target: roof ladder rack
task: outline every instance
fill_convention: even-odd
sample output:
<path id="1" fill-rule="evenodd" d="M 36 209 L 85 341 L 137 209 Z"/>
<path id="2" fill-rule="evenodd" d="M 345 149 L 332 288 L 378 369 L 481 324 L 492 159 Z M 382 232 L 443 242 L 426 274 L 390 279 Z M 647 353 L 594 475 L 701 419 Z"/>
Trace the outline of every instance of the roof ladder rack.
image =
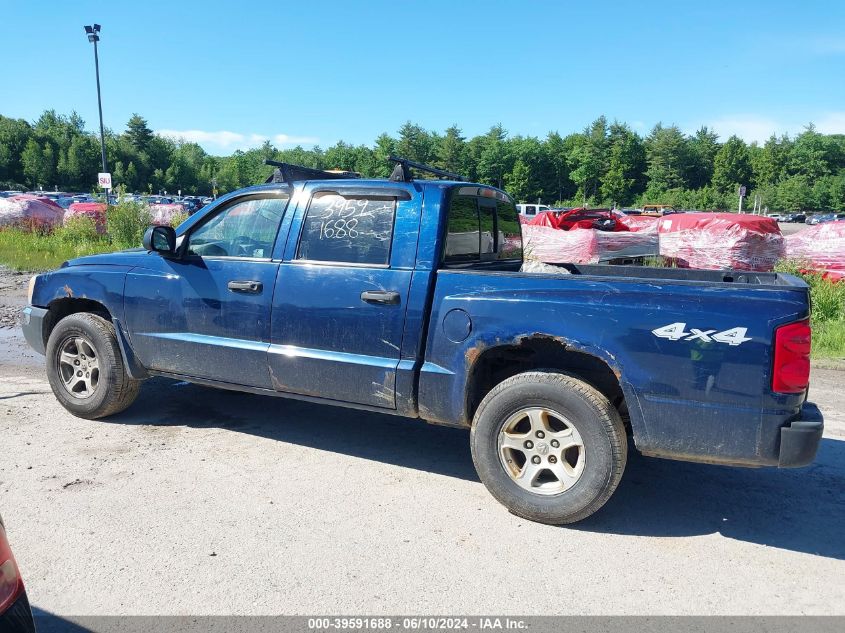
<path id="1" fill-rule="evenodd" d="M 436 168 L 404 158 L 394 156 L 390 155 L 387 160 L 396 164 L 388 180 L 396 182 L 409 182 L 413 181 L 413 176 L 411 172 L 411 168 L 438 176 L 445 179 L 467 182 L 467 179 L 458 174 Z"/>
<path id="2" fill-rule="evenodd" d="M 362 177 L 359 173 L 350 171 L 330 170 L 325 170 L 317 169 L 266 159 L 263 164 L 275 167 L 274 174 L 267 179 L 266 183 L 285 183 L 290 184 L 296 181 L 319 179 L 356 179 Z"/>

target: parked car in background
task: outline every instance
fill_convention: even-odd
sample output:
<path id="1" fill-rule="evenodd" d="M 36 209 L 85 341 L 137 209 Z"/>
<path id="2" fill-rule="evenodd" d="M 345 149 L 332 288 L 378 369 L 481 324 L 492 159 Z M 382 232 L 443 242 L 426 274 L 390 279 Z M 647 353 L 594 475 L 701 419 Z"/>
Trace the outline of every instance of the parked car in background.
<path id="1" fill-rule="evenodd" d="M 174 204 L 173 198 L 161 196 L 155 195 L 157 196 L 148 196 L 142 199 L 144 203 L 152 205 L 157 204 Z"/>
<path id="2" fill-rule="evenodd" d="M 541 213 L 553 210 L 549 206 L 540 204 L 517 204 L 516 206 L 519 214 L 525 217 L 532 218 Z"/>
<path id="3" fill-rule="evenodd" d="M 648 204 L 642 206 L 641 215 L 652 216 L 659 217 L 665 215 L 673 214 L 678 212 L 673 206 L 662 204 Z"/>
<path id="4" fill-rule="evenodd" d="M 784 216 L 783 222 L 792 223 L 803 223 L 807 220 L 807 215 L 803 213 L 791 213 Z"/>
<path id="5" fill-rule="evenodd" d="M 778 222 L 786 221 L 785 220 L 786 216 L 778 213 L 774 213 L 776 214 L 769 214 L 768 217 Z"/>
<path id="6" fill-rule="evenodd" d="M 186 197 L 176 201 L 183 206 L 188 215 L 191 215 L 197 212 L 202 206 L 200 202 L 195 199 Z"/>
<path id="7" fill-rule="evenodd" d="M 8 542 L 2 517 L 0 517 L 0 630 L 4 633 L 34 633 L 35 628 L 30 606 L 23 582 L 16 562 Z"/>
<path id="8" fill-rule="evenodd" d="M 64 197 L 60 197 L 54 201 L 61 207 L 66 210 L 70 207 L 71 204 L 78 202 L 79 201 L 69 195 Z"/>
<path id="9" fill-rule="evenodd" d="M 812 216 L 806 220 L 806 224 L 812 225 L 845 220 L 845 212 L 834 213 L 820 214 Z"/>
<path id="10" fill-rule="evenodd" d="M 0 192 L 0 198 L 8 198 L 8 197 L 21 195 L 24 193 L 21 191 L 11 190 L 8 190 Z"/>

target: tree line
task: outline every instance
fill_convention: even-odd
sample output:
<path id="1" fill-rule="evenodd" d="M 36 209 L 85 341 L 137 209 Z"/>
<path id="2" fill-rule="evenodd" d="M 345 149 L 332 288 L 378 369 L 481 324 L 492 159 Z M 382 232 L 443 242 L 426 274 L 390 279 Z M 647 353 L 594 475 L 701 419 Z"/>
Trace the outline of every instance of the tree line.
<path id="1" fill-rule="evenodd" d="M 268 158 L 316 168 L 349 170 L 373 177 L 386 177 L 392 170 L 386 158 L 393 154 L 453 171 L 469 179 L 507 189 L 517 200 L 574 206 L 636 206 L 647 203 L 662 203 L 685 209 L 735 209 L 739 185 L 747 186 L 749 201 L 759 195 L 763 207 L 772 210 L 845 210 L 845 134 L 821 135 L 810 123 L 799 135 L 772 136 L 764 143 L 747 143 L 735 135 L 722 142 L 713 130 L 703 127 L 693 134 L 685 134 L 678 126 L 658 124 L 644 137 L 626 124 L 600 117 L 581 131 L 564 136 L 552 131 L 544 138 L 509 134 L 501 125 L 492 126 L 485 134 L 467 138 L 456 125 L 439 134 L 408 121 L 395 136 L 380 134 L 372 145 L 353 145 L 340 141 L 330 147 L 279 149 L 266 141 L 263 146 L 224 157 L 208 155 L 198 144 L 155 136 L 144 118 L 135 113 L 122 133 L 107 132 L 106 151 L 114 182 L 135 193 L 181 192 L 185 194 L 211 195 L 215 187 L 221 193 L 264 181 L 272 172 L 262 161 Z M 0 115 L 0 188 L 91 190 L 100 167 L 99 137 L 86 131 L 84 122 L 75 112 L 66 117 L 48 109 L 33 123 Z"/>

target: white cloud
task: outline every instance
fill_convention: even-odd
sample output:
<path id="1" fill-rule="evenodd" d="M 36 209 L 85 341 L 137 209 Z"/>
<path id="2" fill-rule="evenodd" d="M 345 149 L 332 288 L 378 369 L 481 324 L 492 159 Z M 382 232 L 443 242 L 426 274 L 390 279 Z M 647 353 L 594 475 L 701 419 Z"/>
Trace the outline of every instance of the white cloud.
<path id="1" fill-rule="evenodd" d="M 786 132 L 785 126 L 772 118 L 749 115 L 738 115 L 734 116 L 726 116 L 709 122 L 707 126 L 717 132 L 723 141 L 734 134 L 748 142 L 756 141 L 763 142 L 773 134 L 780 134 Z"/>
<path id="2" fill-rule="evenodd" d="M 247 134 L 229 131 L 179 130 L 163 129 L 155 131 L 156 135 L 173 139 L 196 143 L 208 150 L 223 150 L 227 151 L 244 150 L 260 146 L 268 140 L 278 147 L 301 145 L 313 145 L 319 141 L 316 137 L 279 134 L 269 136 L 253 133 Z"/>
<path id="3" fill-rule="evenodd" d="M 748 142 L 756 141 L 760 143 L 764 142 L 773 134 L 777 135 L 788 134 L 793 136 L 801 133 L 810 122 L 814 124 L 818 132 L 826 134 L 845 134 L 845 112 L 825 112 L 799 120 L 785 120 L 764 116 L 746 114 L 728 115 L 709 121 L 706 125 L 718 133 L 722 142 L 733 134 Z"/>

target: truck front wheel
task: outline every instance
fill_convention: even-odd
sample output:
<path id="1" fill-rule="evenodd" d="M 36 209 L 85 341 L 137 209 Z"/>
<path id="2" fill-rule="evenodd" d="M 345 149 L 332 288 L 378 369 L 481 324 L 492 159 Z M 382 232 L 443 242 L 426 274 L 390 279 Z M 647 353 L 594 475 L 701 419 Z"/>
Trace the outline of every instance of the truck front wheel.
<path id="1" fill-rule="evenodd" d="M 552 371 L 531 371 L 508 378 L 489 392 L 478 407 L 471 431 L 472 458 L 480 478 L 492 495 L 513 513 L 526 519 L 551 524 L 563 524 L 577 522 L 593 514 L 607 502 L 621 479 L 627 459 L 627 439 L 622 419 L 607 398 L 590 385 L 569 375 Z"/>
<path id="2" fill-rule="evenodd" d="M 125 369 L 113 325 L 107 320 L 92 313 L 75 313 L 64 318 L 53 328 L 46 347 L 47 374 L 54 395 L 67 410 L 78 417 L 96 419 L 119 413 L 130 406 L 139 392 L 140 382 L 129 378 Z"/>

